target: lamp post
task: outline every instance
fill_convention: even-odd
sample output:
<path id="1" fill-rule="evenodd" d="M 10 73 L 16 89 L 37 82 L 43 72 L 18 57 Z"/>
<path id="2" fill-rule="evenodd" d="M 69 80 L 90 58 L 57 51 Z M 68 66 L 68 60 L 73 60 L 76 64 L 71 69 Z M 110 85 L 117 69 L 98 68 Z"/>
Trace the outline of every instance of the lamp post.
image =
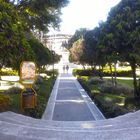
<path id="1" fill-rule="evenodd" d="M 54 56 L 55 58 L 54 54 L 55 56 L 55 51 L 52 50 L 52 52 L 53 58 L 52 56 L 53 60 L 53 80 L 54 78 Z"/>

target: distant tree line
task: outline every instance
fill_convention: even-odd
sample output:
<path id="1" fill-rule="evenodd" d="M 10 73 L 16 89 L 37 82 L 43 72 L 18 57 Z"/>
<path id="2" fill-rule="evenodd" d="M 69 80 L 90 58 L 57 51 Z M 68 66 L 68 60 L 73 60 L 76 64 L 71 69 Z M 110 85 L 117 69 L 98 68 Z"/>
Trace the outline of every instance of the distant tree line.
<path id="1" fill-rule="evenodd" d="M 107 63 L 110 67 L 111 72 L 113 66 L 116 71 L 116 65 L 117 61 L 124 62 L 129 62 L 130 66 L 131 66 L 134 80 L 134 94 L 136 98 L 140 98 L 140 82 L 136 78 L 136 69 L 140 64 L 140 0 L 121 0 L 121 2 L 110 10 L 106 22 L 100 22 L 98 27 L 94 28 L 93 30 L 81 29 L 75 32 L 75 33 L 68 43 L 68 47 L 70 51 L 70 61 L 73 62 L 77 62 L 83 65 L 87 64 L 93 67 L 94 68 L 97 64 L 102 71 L 102 69 Z"/>
<path id="2" fill-rule="evenodd" d="M 59 28 L 61 9 L 63 7 L 69 2 L 66 0 L 33 0 L 0 0 L 0 70 L 4 67 L 10 67 L 14 69 L 19 69 L 19 66 L 22 61 L 29 60 L 35 61 L 37 63 L 38 67 L 41 67 L 48 64 L 54 63 L 54 61 L 58 61 L 61 57 L 55 54 L 54 54 L 49 50 L 42 45 L 39 40 L 38 40 L 34 37 L 33 32 L 37 30 L 39 31 L 48 32 L 50 26 L 51 27 L 55 28 Z"/>

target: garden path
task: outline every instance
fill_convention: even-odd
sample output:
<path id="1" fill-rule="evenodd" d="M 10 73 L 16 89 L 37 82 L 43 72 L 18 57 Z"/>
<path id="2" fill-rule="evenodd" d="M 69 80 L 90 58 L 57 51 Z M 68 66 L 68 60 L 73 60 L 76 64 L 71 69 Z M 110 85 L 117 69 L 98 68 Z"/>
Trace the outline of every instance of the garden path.
<path id="1" fill-rule="evenodd" d="M 105 119 L 103 115 L 93 102 L 74 76 L 70 73 L 61 73 L 58 77 L 55 84 L 50 97 L 47 107 L 42 118 L 47 120 L 64 121 L 89 121 L 96 120 Z"/>

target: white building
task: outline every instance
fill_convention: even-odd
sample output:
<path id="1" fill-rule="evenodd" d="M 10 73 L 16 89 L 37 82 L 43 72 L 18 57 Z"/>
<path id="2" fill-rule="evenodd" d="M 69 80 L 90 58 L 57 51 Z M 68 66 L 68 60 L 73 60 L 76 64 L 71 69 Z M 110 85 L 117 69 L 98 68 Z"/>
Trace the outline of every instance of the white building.
<path id="1" fill-rule="evenodd" d="M 64 43 L 67 43 L 68 41 L 71 37 L 71 35 L 65 34 L 56 34 L 52 35 L 44 35 L 43 38 L 43 44 L 51 50 L 53 50 L 57 53 L 61 53 L 59 52 L 61 51 L 65 48 L 61 45 Z"/>

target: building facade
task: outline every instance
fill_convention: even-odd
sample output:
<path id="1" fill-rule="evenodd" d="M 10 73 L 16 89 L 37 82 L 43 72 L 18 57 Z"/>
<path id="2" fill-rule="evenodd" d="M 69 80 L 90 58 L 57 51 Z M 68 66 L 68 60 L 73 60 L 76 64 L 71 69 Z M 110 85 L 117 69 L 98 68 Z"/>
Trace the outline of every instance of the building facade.
<path id="1" fill-rule="evenodd" d="M 64 49 L 64 45 L 68 43 L 68 40 L 73 36 L 66 34 L 55 34 L 53 35 L 43 35 L 42 42 L 44 45 L 45 46 L 51 50 L 53 50 L 57 53 L 58 53 Z"/>

